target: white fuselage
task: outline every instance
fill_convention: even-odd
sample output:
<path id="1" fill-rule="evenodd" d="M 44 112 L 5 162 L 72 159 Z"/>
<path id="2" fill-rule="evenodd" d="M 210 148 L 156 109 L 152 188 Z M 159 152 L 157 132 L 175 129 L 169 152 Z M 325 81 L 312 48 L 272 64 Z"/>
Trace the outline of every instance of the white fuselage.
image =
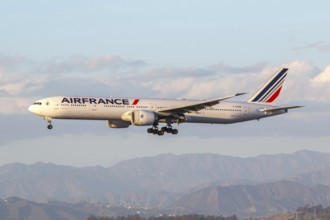
<path id="1" fill-rule="evenodd" d="M 244 94 L 246 93 L 238 93 L 228 96 L 205 100 L 166 99 L 138 98 L 87 97 L 66 97 L 64 96 L 50 97 L 39 100 L 29 107 L 30 111 L 41 116 L 48 121 L 47 129 L 52 129 L 52 119 L 73 119 L 96 120 L 106 120 L 109 128 L 126 128 L 131 125 L 142 126 L 153 126 L 147 129 L 147 133 L 162 135 L 166 133 L 178 134 L 178 130 L 171 126 L 175 123 L 196 123 L 225 124 L 256 120 L 285 113 L 290 109 L 299 108 L 303 106 L 281 106 L 279 107 L 270 105 L 279 95 L 288 70 L 287 68 L 281 68 L 250 98 L 248 102 L 228 101 L 227 100 Z M 164 127 L 158 128 L 159 123 L 166 123 Z"/>
<path id="2" fill-rule="evenodd" d="M 143 99 L 125 98 L 73 97 L 56 96 L 58 97 L 50 97 L 38 101 L 29 107 L 30 111 L 45 118 L 56 119 L 75 119 L 98 120 L 123 120 L 123 114 L 138 110 L 143 110 L 153 112 L 157 112 L 167 108 L 183 105 L 190 105 L 201 101 L 199 100 L 165 99 L 159 99 L 141 98 Z M 259 110 L 275 107 L 267 104 L 232 101 L 221 101 L 220 103 L 197 111 L 192 111 L 184 114 L 184 120 L 179 122 L 196 123 L 225 124 L 258 119 L 285 113 L 288 111 L 280 110 L 275 112 L 267 113 Z"/>

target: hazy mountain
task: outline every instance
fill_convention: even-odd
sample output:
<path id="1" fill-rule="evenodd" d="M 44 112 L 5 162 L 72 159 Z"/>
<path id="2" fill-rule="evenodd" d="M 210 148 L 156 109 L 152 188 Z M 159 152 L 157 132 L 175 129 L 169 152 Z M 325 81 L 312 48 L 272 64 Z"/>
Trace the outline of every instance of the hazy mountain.
<path id="1" fill-rule="evenodd" d="M 128 209 L 123 207 L 115 207 L 101 204 L 81 203 L 74 204 L 62 202 L 54 202 L 40 203 L 34 202 L 16 197 L 10 197 L 6 198 L 0 199 L 0 220 L 26 220 L 30 219 L 37 220 L 83 220 L 87 219 L 90 215 L 101 216 L 121 216 L 134 215 L 139 213 L 143 216 L 159 215 L 159 211 L 154 209 L 155 210 L 147 210 L 132 208 Z"/>
<path id="2" fill-rule="evenodd" d="M 304 173 L 297 176 L 292 177 L 288 178 L 288 180 L 295 181 L 307 186 L 314 186 L 319 184 L 324 185 L 330 185 L 330 167 L 327 167 L 329 168 L 323 170 L 311 172 Z"/>
<path id="3" fill-rule="evenodd" d="M 0 199 L 0 219 L 13 219 L 18 220 L 31 219 L 54 220 L 65 220 L 69 219 L 74 220 L 83 220 L 88 218 L 92 214 L 87 211 L 87 212 L 81 207 L 74 207 L 74 205 L 65 204 L 65 203 L 61 204 L 57 203 L 47 205 L 34 202 L 14 197 L 10 197 L 12 198 Z"/>
<path id="4" fill-rule="evenodd" d="M 286 181 L 280 181 L 282 182 L 267 183 L 256 185 L 241 185 L 222 187 L 221 186 L 202 189 L 181 198 L 171 206 L 178 214 L 187 213 L 193 213 L 217 215 L 223 214 L 225 215 L 234 213 L 240 216 L 248 217 L 249 216 L 263 216 L 271 214 L 281 213 L 294 210 L 298 207 L 308 204 L 313 205 L 319 205 L 330 206 L 330 186 L 322 186 L 308 187 L 297 183 Z"/>
<path id="5" fill-rule="evenodd" d="M 109 169 L 112 175 L 125 182 L 134 180 L 135 184 L 146 187 L 150 190 L 158 191 L 160 190 L 179 193 L 186 192 L 204 185 L 212 184 L 215 182 L 227 182 L 238 183 L 252 181 L 256 183 L 273 181 L 286 178 L 300 175 L 304 173 L 322 170 L 330 167 L 330 154 L 307 151 L 302 151 L 292 154 L 263 155 L 249 158 L 241 158 L 211 154 L 190 154 L 177 156 L 177 155 L 168 154 L 144 158 L 139 158 L 121 162 Z"/>
<path id="6" fill-rule="evenodd" d="M 330 154 L 306 151 L 302 151 L 292 154 L 265 155 L 248 158 L 241 158 L 209 154 L 196 154 L 178 155 L 166 154 L 153 157 L 139 158 L 121 162 L 109 168 L 105 168 L 97 166 L 81 168 L 44 163 L 38 163 L 30 165 L 18 164 L 11 164 L 0 167 L 0 197 L 16 196 L 39 202 L 45 202 L 51 200 L 58 200 L 72 202 L 78 202 L 83 201 L 108 203 L 113 205 L 134 206 L 148 206 L 164 208 L 171 205 L 174 201 L 187 194 L 206 187 L 213 186 L 254 185 L 262 183 L 287 179 L 311 186 L 319 184 L 330 185 L 329 177 L 330 163 Z"/>
<path id="7" fill-rule="evenodd" d="M 11 196 L 16 196 L 36 201 L 60 200 L 67 201 L 80 201 L 86 199 L 94 198 L 94 202 L 100 197 L 104 197 L 104 195 L 115 192 L 115 193 L 128 192 L 132 189 L 139 190 L 139 187 L 130 182 L 123 182 L 110 175 L 107 169 L 100 167 L 77 168 L 68 166 L 61 166 L 52 164 L 38 163 L 33 165 L 13 164 L 7 165 L 0 167 L 0 196 L 4 197 Z"/>

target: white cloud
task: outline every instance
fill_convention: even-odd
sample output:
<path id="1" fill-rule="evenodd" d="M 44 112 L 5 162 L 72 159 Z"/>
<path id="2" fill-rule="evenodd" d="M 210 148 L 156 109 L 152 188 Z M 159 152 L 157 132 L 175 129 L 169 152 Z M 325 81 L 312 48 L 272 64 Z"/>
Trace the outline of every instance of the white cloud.
<path id="1" fill-rule="evenodd" d="M 320 71 L 317 67 L 312 64 L 307 62 L 298 61 L 294 61 L 286 65 L 289 69 L 287 78 L 283 87 L 282 94 L 279 98 L 279 102 L 290 103 L 300 103 L 304 101 L 308 101 L 312 100 L 311 91 L 310 79 L 314 77 Z"/>
<path id="2" fill-rule="evenodd" d="M 122 68 L 137 68 L 145 65 L 145 62 L 141 60 L 125 60 L 119 56 L 106 55 L 106 56 L 97 57 L 91 59 L 85 58 L 83 64 L 84 69 L 88 71 L 97 71 L 103 69 L 113 68 L 117 69 Z"/>
<path id="3" fill-rule="evenodd" d="M 0 91 L 1 91 L 7 94 L 12 95 L 17 95 L 22 91 L 24 87 L 24 83 L 19 82 L 15 82 L 13 83 L 7 83 L 3 85 L 0 86 Z"/>
<path id="4" fill-rule="evenodd" d="M 321 86 L 325 84 L 329 84 L 330 82 L 330 64 L 324 71 L 315 77 L 311 79 L 311 82 L 316 86 L 318 86 L 316 85 Z"/>
<path id="5" fill-rule="evenodd" d="M 29 76 L 28 74 L 24 73 L 17 74 L 15 73 L 7 72 L 5 73 L 1 73 L 0 78 L 0 94 L 10 97 L 15 96 L 21 96 L 21 95 L 25 96 L 30 94 L 35 91 L 40 90 L 38 89 L 42 88 L 43 84 L 47 82 L 47 79 L 42 76 L 37 75 L 35 76 Z"/>
<path id="6" fill-rule="evenodd" d="M 202 99 L 212 98 L 231 94 L 239 92 L 245 92 L 249 93 L 242 99 L 246 100 L 255 93 L 264 82 L 268 80 L 279 67 L 270 67 L 254 68 L 250 67 L 244 68 L 237 68 L 226 66 L 226 69 L 231 73 L 221 74 L 222 68 L 218 69 L 212 66 L 199 72 L 195 71 L 193 75 L 189 76 L 189 71 L 185 71 L 181 76 L 182 71 L 174 73 L 179 69 L 167 70 L 167 72 L 171 72 L 171 77 L 162 77 L 157 78 L 157 73 L 154 69 L 154 77 L 148 80 L 147 86 L 151 87 L 158 93 L 160 97 L 165 97 L 169 96 L 174 97 L 195 98 Z M 307 99 L 307 96 L 301 94 L 302 87 L 305 94 L 305 90 L 308 85 L 310 77 L 314 76 L 317 71 L 317 68 L 310 64 L 298 61 L 296 61 L 285 66 L 290 68 L 289 75 L 284 87 L 287 91 L 283 100 L 288 101 L 297 100 L 297 96 L 301 100 Z M 306 85 L 305 89 L 300 85 Z M 159 75 L 163 76 L 163 72 Z"/>
<path id="7" fill-rule="evenodd" d="M 0 97 L 0 102 L 1 106 L 0 110 L 0 114 L 6 115 L 15 114 L 27 114 L 28 112 L 28 106 L 32 104 L 36 99 L 35 98 L 21 97 Z"/>
<path id="8" fill-rule="evenodd" d="M 255 91 L 262 81 L 258 78 L 263 78 L 258 71 L 253 72 L 253 70 L 260 70 L 263 64 L 258 64 L 246 67 L 247 68 L 237 68 L 222 64 L 218 64 L 205 68 L 194 68 L 190 67 L 182 68 L 169 68 L 171 67 L 163 68 L 153 69 L 143 76 L 147 82 L 144 86 L 152 87 L 157 92 L 160 97 L 179 97 L 190 98 L 205 99 L 213 97 L 217 97 L 234 93 L 250 91 Z M 267 78 L 269 78 L 269 71 L 268 74 Z"/>
<path id="9" fill-rule="evenodd" d="M 145 62 L 141 60 L 125 60 L 119 56 L 113 55 L 104 55 L 106 56 L 92 57 L 93 58 L 83 56 L 63 57 L 55 58 L 44 62 L 36 63 L 33 70 L 35 73 L 44 74 L 52 74 L 61 75 L 78 74 L 76 75 L 92 73 L 100 75 L 102 73 L 111 74 L 112 70 L 118 72 L 125 71 L 132 68 L 137 69 L 144 66 Z"/>
<path id="10" fill-rule="evenodd" d="M 3 114 L 15 114 L 25 112 L 25 110 L 32 101 L 30 97 L 40 97 L 63 94 L 68 95 L 89 95 L 143 96 L 165 98 L 187 98 L 206 99 L 224 96 L 239 92 L 246 92 L 250 93 L 241 99 L 246 101 L 279 67 L 269 67 L 262 63 L 240 68 L 236 68 L 223 64 L 219 64 L 204 68 L 198 67 L 161 67 L 156 68 L 146 65 L 144 61 L 123 59 L 119 56 L 108 55 L 97 57 L 74 57 L 62 59 L 56 58 L 52 61 L 40 62 L 29 61 L 25 58 L 13 58 L 0 60 L 0 89 L 1 103 L 10 103 L 0 111 Z M 302 104 L 306 101 L 319 102 L 330 102 L 330 65 L 323 72 L 311 63 L 299 61 L 294 61 L 284 66 L 289 67 L 289 73 L 278 103 Z"/>
<path id="11" fill-rule="evenodd" d="M 312 93 L 312 99 L 316 101 L 319 101 L 329 103 L 330 101 L 330 65 L 326 67 L 325 70 L 318 75 L 311 79 L 310 80 L 310 85 Z"/>
<path id="12" fill-rule="evenodd" d="M 254 72 L 258 72 L 265 68 L 267 63 L 265 62 L 260 62 L 250 66 L 242 67 L 234 67 L 226 64 L 220 63 L 210 67 L 210 69 L 217 72 L 228 73 L 238 73 L 247 72 L 245 73 Z"/>
<path id="13" fill-rule="evenodd" d="M 328 44 L 325 42 L 319 41 L 315 41 L 317 42 L 314 42 L 308 45 L 303 47 L 299 47 L 293 50 L 301 50 L 310 49 L 314 49 L 320 52 L 325 53 L 330 52 L 330 44 Z"/>

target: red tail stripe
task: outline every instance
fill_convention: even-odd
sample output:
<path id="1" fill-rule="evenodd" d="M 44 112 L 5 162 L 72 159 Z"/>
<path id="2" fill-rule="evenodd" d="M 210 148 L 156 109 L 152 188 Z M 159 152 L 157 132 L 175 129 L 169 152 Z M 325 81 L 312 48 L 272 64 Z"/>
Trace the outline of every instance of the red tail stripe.
<path id="1" fill-rule="evenodd" d="M 278 88 L 278 90 L 265 102 L 269 103 L 273 102 L 279 95 L 281 91 L 282 87 L 282 86 Z"/>

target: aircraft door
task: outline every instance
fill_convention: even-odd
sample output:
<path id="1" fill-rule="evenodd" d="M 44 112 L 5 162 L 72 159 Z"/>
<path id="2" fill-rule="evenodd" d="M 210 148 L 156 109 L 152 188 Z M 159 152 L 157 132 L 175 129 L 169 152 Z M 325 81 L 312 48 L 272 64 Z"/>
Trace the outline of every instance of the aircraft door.
<path id="1" fill-rule="evenodd" d="M 248 115 L 248 107 L 244 106 L 242 106 L 242 116 L 243 120 L 247 119 Z"/>

